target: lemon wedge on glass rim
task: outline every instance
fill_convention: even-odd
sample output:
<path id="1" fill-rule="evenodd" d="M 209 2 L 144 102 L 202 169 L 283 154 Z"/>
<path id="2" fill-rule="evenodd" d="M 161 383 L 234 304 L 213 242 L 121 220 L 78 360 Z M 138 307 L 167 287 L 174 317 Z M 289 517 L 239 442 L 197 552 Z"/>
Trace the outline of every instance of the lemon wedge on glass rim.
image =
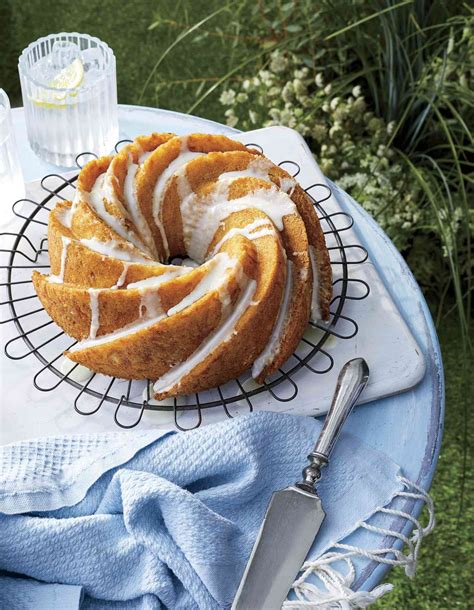
<path id="1" fill-rule="evenodd" d="M 82 61 L 77 57 L 73 62 L 64 68 L 48 83 L 48 87 L 52 89 L 76 89 L 81 86 L 84 79 L 84 69 Z M 48 108 L 59 107 L 65 107 L 66 103 L 60 103 L 65 101 L 67 95 L 72 96 L 76 96 L 77 92 L 66 92 L 62 91 L 57 93 L 45 92 L 39 91 L 38 97 L 31 100 L 37 105 Z"/>

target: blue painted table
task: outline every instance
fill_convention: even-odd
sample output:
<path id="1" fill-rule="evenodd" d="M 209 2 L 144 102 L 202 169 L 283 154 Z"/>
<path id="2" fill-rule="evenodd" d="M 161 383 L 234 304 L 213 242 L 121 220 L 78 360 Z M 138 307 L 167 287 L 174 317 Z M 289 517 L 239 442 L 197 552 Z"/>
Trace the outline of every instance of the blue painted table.
<path id="1" fill-rule="evenodd" d="M 347 429 L 360 437 L 366 443 L 382 451 L 401 466 L 404 475 L 426 490 L 430 487 L 438 457 L 442 434 L 444 413 L 444 379 L 439 344 L 431 316 L 423 296 L 409 268 L 390 240 L 370 216 L 355 201 L 339 191 L 338 198 L 341 204 L 353 216 L 363 244 L 366 248 L 410 329 L 424 353 L 427 368 L 425 377 L 415 388 L 407 392 L 358 407 L 347 424 Z M 225 133 L 231 135 L 235 130 L 204 119 L 156 109 L 121 105 L 119 110 L 120 138 L 128 138 L 153 131 L 168 131 L 180 134 L 196 131 Z M 25 181 L 32 181 L 59 169 L 37 158 L 28 146 L 22 109 L 14 109 L 13 119 Z M 354 586 L 369 591 L 381 581 L 389 566 L 368 561 Z M 417 518 L 421 510 L 422 503 L 407 499 L 402 509 Z M 381 546 L 400 548 L 401 543 L 392 538 L 381 542 Z M 400 530 L 402 523 L 398 526 L 396 518 L 391 529 Z M 403 533 L 408 534 L 412 527 L 406 526 Z"/>

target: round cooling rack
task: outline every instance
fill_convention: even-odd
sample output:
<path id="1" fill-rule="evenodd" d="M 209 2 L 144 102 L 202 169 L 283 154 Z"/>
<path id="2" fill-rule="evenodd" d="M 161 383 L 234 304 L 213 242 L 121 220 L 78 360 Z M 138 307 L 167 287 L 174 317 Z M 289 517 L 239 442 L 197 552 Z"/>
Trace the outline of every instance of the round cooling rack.
<path id="1" fill-rule="evenodd" d="M 114 421 L 122 428 L 133 428 L 139 423 L 146 409 L 172 412 L 177 429 L 187 430 L 199 427 L 203 420 L 203 410 L 213 407 L 221 407 L 227 417 L 232 417 L 231 406 L 244 404 L 249 412 L 253 411 L 256 397 L 266 392 L 278 402 L 292 402 L 298 395 L 298 385 L 295 379 L 297 372 L 304 368 L 316 375 L 324 375 L 333 368 L 334 362 L 327 345 L 331 336 L 344 340 L 351 340 L 358 332 L 357 321 L 344 314 L 347 301 L 366 299 L 370 290 L 366 281 L 351 277 L 350 268 L 366 261 L 368 256 L 365 248 L 358 244 L 345 242 L 344 233 L 353 227 L 353 217 L 344 212 L 325 213 L 324 204 L 331 196 L 329 185 L 317 183 L 303 188 L 313 201 L 327 241 L 333 270 L 337 272 L 333 285 L 335 295 L 331 303 L 331 317 L 328 323 L 311 323 L 312 333 L 306 333 L 294 354 L 280 369 L 260 386 L 252 382 L 248 373 L 238 379 L 209 391 L 159 402 L 152 400 L 149 382 L 120 380 L 95 373 L 82 383 L 73 376 L 78 364 L 65 373 L 60 368 L 64 351 L 75 344 L 46 314 L 33 288 L 31 278 L 34 269 L 47 274 L 49 267 L 47 240 L 47 216 L 57 200 L 69 200 L 73 198 L 77 176 L 67 177 L 57 174 L 49 174 L 40 181 L 44 196 L 42 200 L 22 199 L 13 204 L 13 213 L 25 221 L 18 233 L 4 233 L 13 243 L 12 248 L 0 250 L 8 256 L 8 264 L 1 267 L 6 270 L 6 281 L 0 285 L 6 287 L 7 299 L 0 304 L 9 309 L 9 316 L 2 323 L 13 322 L 19 334 L 5 344 L 5 354 L 15 361 L 34 355 L 42 365 L 33 378 L 34 387 L 43 392 L 55 391 L 65 382 L 79 391 L 73 403 L 75 410 L 82 415 L 91 415 L 98 412 L 105 402 L 115 403 Z M 195 425 L 184 428 L 178 421 L 179 413 L 194 410 L 198 416 Z M 120 409 L 125 406 L 139 409 L 138 415 L 132 423 L 120 422 Z M 278 163 L 296 178 L 300 172 L 300 165 L 289 159 Z M 85 410 L 82 405 L 85 394 L 97 400 L 92 409 Z M 348 249 L 360 251 L 356 261 L 347 255 Z M 87 156 L 95 156 L 90 153 L 82 153 L 77 159 L 78 168 Z M 352 296 L 349 289 L 350 283 L 359 285 L 357 294 Z M 53 381 L 46 384 L 43 377 L 48 373 Z M 121 140 L 115 147 L 117 151 L 121 145 L 132 140 Z M 246 145 L 264 152 L 257 143 Z M 18 351 L 18 345 L 26 345 L 26 351 Z"/>

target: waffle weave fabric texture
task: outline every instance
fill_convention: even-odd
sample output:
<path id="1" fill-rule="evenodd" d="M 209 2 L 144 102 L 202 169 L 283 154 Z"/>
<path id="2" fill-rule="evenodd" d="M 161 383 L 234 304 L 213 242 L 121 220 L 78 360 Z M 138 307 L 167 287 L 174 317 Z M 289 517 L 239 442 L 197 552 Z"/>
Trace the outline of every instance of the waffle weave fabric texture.
<path id="1" fill-rule="evenodd" d="M 68 608 L 131 608 L 218 609 L 230 606 L 272 492 L 296 482 L 321 428 L 320 421 L 304 417 L 262 412 L 204 427 L 188 433 L 126 432 L 41 439 L 7 446 L 0 451 L 0 568 L 10 575 L 0 577 L 0 607 L 15 609 L 2 596 L 7 594 L 12 574 L 58 585 L 55 590 L 43 583 L 35 587 L 35 606 L 28 605 L 33 581 L 20 579 L 15 582 L 16 600 L 25 592 L 22 610 L 40 607 L 42 586 L 51 610 L 65 606 L 52 604 L 51 599 L 61 599 L 61 588 L 67 584 Z M 358 438 L 343 433 L 318 488 L 327 516 L 309 556 L 314 559 L 347 535 L 380 507 L 386 505 L 400 488 L 398 466 L 381 453 L 361 443 Z"/>

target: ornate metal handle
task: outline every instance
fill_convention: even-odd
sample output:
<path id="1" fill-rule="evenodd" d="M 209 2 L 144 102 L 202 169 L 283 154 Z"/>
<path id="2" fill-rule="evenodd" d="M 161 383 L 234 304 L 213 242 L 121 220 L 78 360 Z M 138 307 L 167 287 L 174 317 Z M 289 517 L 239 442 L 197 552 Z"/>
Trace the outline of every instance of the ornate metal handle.
<path id="1" fill-rule="evenodd" d="M 333 400 L 317 442 L 313 451 L 308 457 L 310 464 L 303 471 L 303 480 L 295 485 L 309 492 L 315 493 L 314 486 L 321 475 L 321 468 L 327 464 L 332 450 L 336 442 L 345 421 L 367 383 L 369 375 L 369 369 L 365 359 L 357 358 L 347 362 L 340 371 Z"/>

